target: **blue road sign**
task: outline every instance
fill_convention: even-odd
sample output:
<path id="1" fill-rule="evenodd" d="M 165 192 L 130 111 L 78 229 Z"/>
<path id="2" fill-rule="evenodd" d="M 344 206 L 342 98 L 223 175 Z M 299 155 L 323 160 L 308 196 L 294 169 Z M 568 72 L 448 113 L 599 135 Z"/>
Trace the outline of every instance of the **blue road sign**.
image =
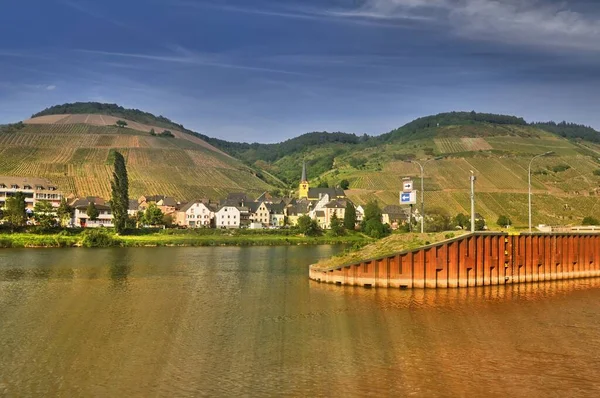
<path id="1" fill-rule="evenodd" d="M 411 191 L 413 192 L 400 192 L 400 204 L 408 205 L 417 203 L 416 202 L 416 191 Z"/>

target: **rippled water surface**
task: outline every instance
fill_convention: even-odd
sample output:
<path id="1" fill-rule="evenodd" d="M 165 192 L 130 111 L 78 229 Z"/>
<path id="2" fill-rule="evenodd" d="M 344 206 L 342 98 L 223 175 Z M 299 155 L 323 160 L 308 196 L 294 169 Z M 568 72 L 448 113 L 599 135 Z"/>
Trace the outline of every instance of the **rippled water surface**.
<path id="1" fill-rule="evenodd" d="M 0 396 L 308 396 L 570 396 L 600 396 L 600 280 L 584 280 L 466 290 L 410 291 L 342 287 L 312 283 L 307 278 L 307 265 L 342 249 L 334 247 L 158 248 L 122 249 L 0 250 Z"/>

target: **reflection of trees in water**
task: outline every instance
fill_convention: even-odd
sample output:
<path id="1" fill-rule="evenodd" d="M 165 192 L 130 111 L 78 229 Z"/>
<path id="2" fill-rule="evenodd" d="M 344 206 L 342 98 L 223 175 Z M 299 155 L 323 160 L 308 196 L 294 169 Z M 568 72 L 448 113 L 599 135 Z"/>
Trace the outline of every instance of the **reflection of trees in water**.
<path id="1" fill-rule="evenodd" d="M 112 282 L 112 287 L 125 288 L 127 285 L 129 276 L 132 269 L 132 258 L 124 250 L 112 249 L 100 249 L 102 252 L 102 256 L 109 265 L 109 276 Z"/>
<path id="2" fill-rule="evenodd" d="M 125 286 L 127 283 L 127 279 L 131 271 L 131 266 L 129 263 L 121 262 L 113 262 L 110 267 L 110 277 L 113 282 L 113 286 Z"/>
<path id="3" fill-rule="evenodd" d="M 25 272 L 23 269 L 19 268 L 10 268 L 3 271 L 0 275 L 2 275 L 1 279 L 6 280 L 12 281 L 21 279 L 25 276 Z"/>
<path id="4" fill-rule="evenodd" d="M 127 285 L 127 279 L 131 271 L 131 264 L 127 261 L 113 261 L 110 266 L 110 278 L 113 282 L 113 287 L 125 288 Z"/>

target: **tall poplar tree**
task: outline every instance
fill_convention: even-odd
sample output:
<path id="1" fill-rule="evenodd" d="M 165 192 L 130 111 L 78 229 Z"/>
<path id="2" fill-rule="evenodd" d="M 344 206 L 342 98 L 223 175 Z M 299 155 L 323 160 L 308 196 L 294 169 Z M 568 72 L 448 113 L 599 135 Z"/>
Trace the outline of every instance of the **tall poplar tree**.
<path id="1" fill-rule="evenodd" d="M 345 211 L 344 220 L 344 226 L 347 230 L 354 231 L 356 227 L 357 216 L 356 215 L 356 210 L 353 204 L 353 203 L 348 200 L 347 203 Z"/>
<path id="2" fill-rule="evenodd" d="M 126 227 L 126 223 L 128 218 L 128 213 L 127 213 L 129 204 L 128 187 L 128 177 L 124 158 L 122 154 L 118 152 L 114 152 L 114 163 L 113 180 L 111 184 L 112 191 L 111 204 L 111 208 L 113 215 L 113 222 L 117 233 L 119 234 L 123 233 Z"/>

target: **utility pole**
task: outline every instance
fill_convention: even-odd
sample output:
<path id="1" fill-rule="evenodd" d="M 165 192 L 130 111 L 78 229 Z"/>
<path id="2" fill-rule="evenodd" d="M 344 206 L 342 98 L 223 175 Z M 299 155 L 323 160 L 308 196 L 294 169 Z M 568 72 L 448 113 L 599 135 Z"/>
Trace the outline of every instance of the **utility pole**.
<path id="1" fill-rule="evenodd" d="M 476 177 L 475 178 L 474 173 L 471 169 L 470 183 L 471 187 L 471 232 L 474 233 L 475 231 L 475 193 L 474 189 Z"/>
<path id="2" fill-rule="evenodd" d="M 409 160 L 406 162 L 416 164 L 420 167 L 421 177 L 421 204 L 420 208 L 421 218 L 421 233 L 424 233 L 424 221 L 425 217 L 424 208 L 424 166 L 429 162 L 435 160 L 439 160 L 445 158 L 442 156 L 438 156 L 440 157 L 431 158 L 427 160 L 423 163 L 413 160 Z"/>
<path id="3" fill-rule="evenodd" d="M 545 153 L 534 156 L 529 163 L 528 174 L 528 212 L 529 220 L 528 224 L 529 228 L 529 233 L 532 233 L 532 208 L 531 175 L 531 167 L 533 162 L 536 158 L 545 156 L 550 155 L 554 153 L 553 151 L 550 151 Z"/>

